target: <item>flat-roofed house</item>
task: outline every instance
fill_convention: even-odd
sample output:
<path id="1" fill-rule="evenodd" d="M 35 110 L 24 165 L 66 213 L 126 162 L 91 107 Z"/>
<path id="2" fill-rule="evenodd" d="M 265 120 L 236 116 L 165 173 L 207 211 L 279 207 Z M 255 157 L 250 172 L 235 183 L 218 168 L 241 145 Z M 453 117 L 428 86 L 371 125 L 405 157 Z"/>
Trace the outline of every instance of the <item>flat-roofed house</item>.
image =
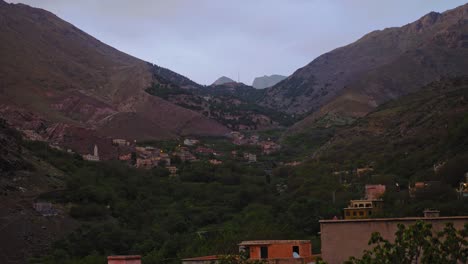
<path id="1" fill-rule="evenodd" d="M 282 263 L 309 263 L 313 260 L 312 251 L 312 246 L 310 240 L 257 240 L 253 241 L 244 241 L 239 244 L 240 251 L 246 251 L 250 260 L 264 260 L 268 262 L 277 264 Z"/>

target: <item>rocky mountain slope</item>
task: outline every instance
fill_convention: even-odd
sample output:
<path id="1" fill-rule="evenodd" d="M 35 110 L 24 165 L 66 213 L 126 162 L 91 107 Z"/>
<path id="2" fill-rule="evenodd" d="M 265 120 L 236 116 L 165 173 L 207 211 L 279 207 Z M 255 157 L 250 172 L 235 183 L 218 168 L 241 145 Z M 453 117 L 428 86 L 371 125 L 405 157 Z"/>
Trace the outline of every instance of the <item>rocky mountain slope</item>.
<path id="1" fill-rule="evenodd" d="M 7 126 L 6 121 L 0 119 L 0 173 L 0 194 L 2 198 L 0 205 L 0 244 L 0 262 L 5 263 L 27 263 L 28 259 L 37 254 L 43 253 L 53 241 L 61 238 L 66 234 L 72 231 L 77 225 L 76 221 L 70 218 L 60 206 L 52 208 L 54 216 L 44 216 L 34 208 L 34 204 L 41 201 L 40 195 L 60 190 L 65 186 L 64 172 L 57 169 L 33 153 L 26 147 L 27 143 L 21 139 L 21 134 Z M 45 155 L 53 155 L 53 153 L 45 151 Z"/>
<path id="2" fill-rule="evenodd" d="M 372 32 L 351 44 L 337 49 L 320 56 L 272 88 L 267 89 L 266 95 L 260 101 L 263 105 L 284 110 L 289 113 L 314 113 L 313 118 L 329 113 L 336 113 L 349 116 L 361 116 L 382 103 L 413 91 L 426 84 L 439 79 L 444 76 L 455 76 L 466 73 L 468 66 L 468 3 L 455 9 L 440 13 L 431 12 L 414 22 L 399 28 L 389 28 Z"/>
<path id="3" fill-rule="evenodd" d="M 339 163 L 344 167 L 354 163 L 362 166 L 373 165 L 375 170 L 379 173 L 392 173 L 398 177 L 413 180 L 433 180 L 441 176 L 447 177 L 445 181 L 456 187 L 463 178 L 468 160 L 468 140 L 465 136 L 468 132 L 468 77 L 452 78 L 432 83 L 422 88 L 417 92 L 406 95 L 398 99 L 390 101 L 380 106 L 374 111 L 354 124 L 338 131 L 316 154 L 319 158 Z M 440 175 L 433 175 L 443 173 L 444 167 L 458 170 L 459 171 Z"/>
<path id="4" fill-rule="evenodd" d="M 260 106 L 256 102 L 263 94 L 263 90 L 259 90 L 241 83 L 233 82 L 224 83 L 224 84 L 199 87 L 195 89 L 187 89 L 159 83 L 145 90 L 150 94 L 162 98 L 179 106 L 199 112 L 205 116 L 215 120 L 229 128 L 235 130 L 260 130 L 276 128 L 293 124 L 294 120 L 290 115 Z"/>
<path id="5" fill-rule="evenodd" d="M 270 76 L 256 77 L 254 80 L 252 84 L 253 87 L 257 89 L 262 89 L 274 86 L 275 85 L 281 81 L 287 78 L 287 76 L 277 75 L 275 74 Z"/>
<path id="6" fill-rule="evenodd" d="M 0 0 L 0 88 L 0 108 L 4 117 L 11 123 L 18 123 L 21 129 L 33 130 L 45 138 L 53 136 L 43 132 L 57 125 L 90 129 L 95 137 L 121 137 L 131 139 L 161 139 L 175 137 L 183 134 L 206 135 L 222 135 L 230 131 L 220 124 L 194 111 L 189 110 L 148 94 L 145 89 L 156 83 L 169 83 L 186 88 L 195 88 L 200 86 L 180 75 L 169 70 L 156 66 L 123 53 L 103 43 L 47 11 L 20 4 L 8 4 Z M 36 117 L 29 121 L 31 116 Z"/>
<path id="7" fill-rule="evenodd" d="M 211 85 L 213 86 L 220 85 L 228 83 L 235 83 L 235 81 L 225 76 L 223 76 L 219 78 Z"/>

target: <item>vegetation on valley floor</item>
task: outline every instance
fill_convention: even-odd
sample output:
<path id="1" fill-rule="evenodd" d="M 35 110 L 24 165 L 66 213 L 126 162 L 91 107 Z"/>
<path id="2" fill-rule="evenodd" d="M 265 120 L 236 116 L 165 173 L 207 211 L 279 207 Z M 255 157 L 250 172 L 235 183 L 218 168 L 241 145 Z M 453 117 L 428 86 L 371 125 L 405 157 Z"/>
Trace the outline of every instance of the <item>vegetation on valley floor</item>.
<path id="1" fill-rule="evenodd" d="M 49 198 L 56 202 L 70 204 L 70 213 L 82 222 L 82 226 L 65 239 L 55 243 L 52 251 L 38 261 L 44 263 L 90 263 L 108 254 L 142 254 L 144 263 L 178 263 L 180 258 L 214 254 L 228 254 L 237 252 L 237 242 L 250 239 L 312 239 L 314 253 L 320 248 L 317 234 L 320 230 L 318 220 L 342 216 L 342 210 L 350 200 L 362 197 L 365 184 L 374 183 L 387 184 L 387 191 L 383 198 L 385 202 L 382 217 L 419 216 L 425 208 L 438 208 L 442 215 L 468 215 L 468 202 L 457 195 L 454 187 L 463 179 L 468 161 L 468 120 L 466 114 L 467 86 L 463 83 L 444 83 L 448 89 L 434 87 L 387 104 L 368 116 L 334 132 L 332 140 L 320 148 L 315 158 L 307 160 L 296 167 L 274 167 L 271 176 L 266 170 L 268 162 L 253 166 L 231 160 L 217 166 L 202 162 L 180 164 L 179 177 L 171 178 L 164 168 L 147 171 L 134 169 L 115 162 L 93 163 L 82 161 L 79 157 L 67 155 L 52 149 L 47 150 L 39 143 L 29 143 L 26 147 L 67 174 L 67 189 L 59 196 Z M 431 181 L 436 183 L 411 195 L 407 188 L 416 181 Z M 355 172 L 356 168 L 372 166 L 373 171 L 358 177 Z M 284 152 L 269 157 L 270 161 L 280 161 Z M 441 169 L 434 170 L 433 164 L 445 162 Z M 384 125 L 381 130 L 376 124 Z"/>

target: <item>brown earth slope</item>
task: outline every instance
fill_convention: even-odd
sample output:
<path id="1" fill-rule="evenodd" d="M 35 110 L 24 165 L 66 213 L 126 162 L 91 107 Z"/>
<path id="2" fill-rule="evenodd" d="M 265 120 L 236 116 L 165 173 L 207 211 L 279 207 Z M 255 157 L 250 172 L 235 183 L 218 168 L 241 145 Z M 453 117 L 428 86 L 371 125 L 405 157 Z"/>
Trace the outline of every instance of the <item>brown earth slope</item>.
<path id="1" fill-rule="evenodd" d="M 468 3 L 455 9 L 440 13 L 431 12 L 414 22 L 399 28 L 389 28 L 372 32 L 352 44 L 342 47 L 320 56 L 309 64 L 300 69 L 283 81 L 268 90 L 261 104 L 291 113 L 315 113 L 310 119 L 314 119 L 317 115 L 321 116 L 327 113 L 334 113 L 350 116 L 362 116 L 381 103 L 416 90 L 424 85 L 441 78 L 465 74 L 468 69 Z"/>
<path id="2" fill-rule="evenodd" d="M 60 190 L 65 187 L 65 174 L 29 151 L 24 145 L 20 134 L 7 126 L 5 121 L 0 118 L 0 228 L 0 263 L 27 263 L 28 259 L 37 254 L 43 253 L 53 241 L 61 238 L 76 227 L 77 223 L 66 214 L 63 205 L 54 204 L 54 216 L 45 216 L 33 208 L 34 203 L 40 201 L 38 197 L 42 194 Z"/>
<path id="3" fill-rule="evenodd" d="M 99 41 L 47 11 L 20 4 L 8 4 L 0 0 L 0 109 L 14 109 L 24 115 L 34 114 L 45 120 L 44 125 L 49 126 L 60 123 L 91 129 L 97 134 L 104 137 L 110 136 L 132 139 L 160 139 L 169 138 L 184 134 L 201 135 L 223 135 L 229 130 L 216 122 L 198 113 L 181 107 L 146 93 L 145 89 L 162 78 L 174 81 L 177 85 L 196 86 L 193 82 L 180 75 L 125 54 Z M 1 112 L 7 120 L 11 112 Z M 8 120 L 11 124 L 19 120 Z"/>

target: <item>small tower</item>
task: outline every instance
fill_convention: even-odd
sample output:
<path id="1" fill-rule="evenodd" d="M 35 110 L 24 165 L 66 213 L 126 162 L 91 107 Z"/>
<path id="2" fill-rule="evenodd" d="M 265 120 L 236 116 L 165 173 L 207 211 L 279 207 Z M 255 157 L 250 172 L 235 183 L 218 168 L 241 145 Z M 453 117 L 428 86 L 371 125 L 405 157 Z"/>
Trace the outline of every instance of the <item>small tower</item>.
<path id="1" fill-rule="evenodd" d="M 96 144 L 94 146 L 94 155 L 95 157 L 99 157 L 98 150 L 98 148 Z"/>

